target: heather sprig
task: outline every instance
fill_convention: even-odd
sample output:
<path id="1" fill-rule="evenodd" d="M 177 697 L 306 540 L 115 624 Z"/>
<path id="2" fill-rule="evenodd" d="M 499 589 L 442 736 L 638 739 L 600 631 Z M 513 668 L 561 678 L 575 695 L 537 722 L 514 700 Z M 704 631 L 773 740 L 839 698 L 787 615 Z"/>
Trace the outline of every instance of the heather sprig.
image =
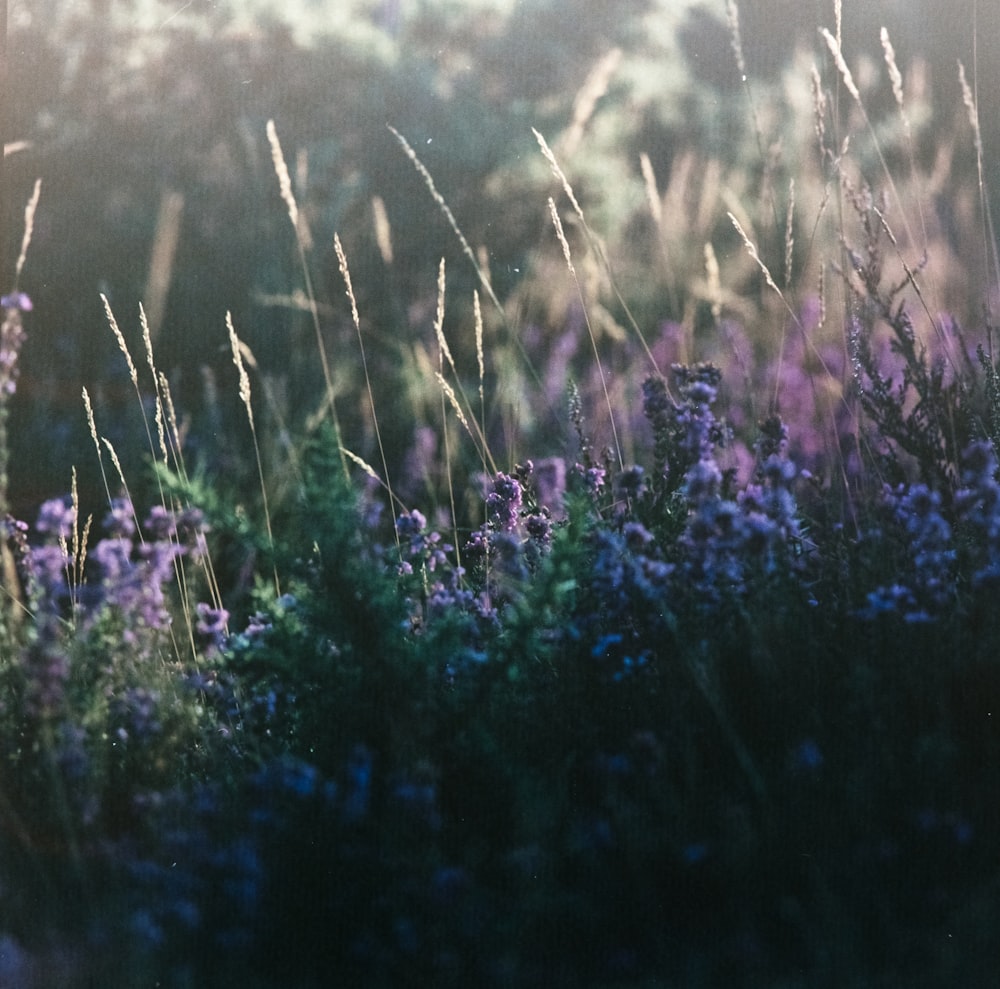
<path id="1" fill-rule="evenodd" d="M 934 346 L 922 339 L 903 294 L 908 285 L 916 285 L 916 272 L 907 268 L 906 277 L 896 285 L 884 285 L 883 269 L 884 238 L 891 238 L 883 213 L 885 208 L 867 188 L 859 192 L 849 189 L 849 198 L 864 231 L 863 253 L 847 248 L 851 271 L 843 276 L 852 301 L 848 332 L 848 348 L 852 365 L 854 390 L 880 441 L 890 444 L 890 466 L 898 479 L 915 468 L 924 484 L 941 491 L 952 491 L 958 482 L 960 455 L 972 438 L 983 431 L 984 411 L 979 400 L 982 393 L 959 326 L 946 318 L 929 318 Z"/>

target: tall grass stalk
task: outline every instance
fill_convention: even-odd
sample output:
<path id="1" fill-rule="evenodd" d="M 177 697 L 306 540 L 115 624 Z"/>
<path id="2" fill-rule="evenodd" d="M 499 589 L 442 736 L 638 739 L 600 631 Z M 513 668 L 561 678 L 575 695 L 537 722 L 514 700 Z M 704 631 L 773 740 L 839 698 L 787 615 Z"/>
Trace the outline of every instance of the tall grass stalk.
<path id="1" fill-rule="evenodd" d="M 1000 256 L 997 251 L 997 243 L 989 200 L 986 193 L 983 171 L 983 146 L 980 126 L 978 106 L 975 94 L 967 81 L 964 66 L 960 60 L 958 66 L 960 85 L 963 103 L 967 111 L 969 120 L 973 133 L 981 216 L 981 226 L 983 242 L 984 285 L 988 286 L 990 281 L 990 258 L 993 262 L 993 280 L 995 288 L 1000 289 Z M 986 292 L 984 306 L 989 319 L 991 319 L 992 307 L 989 292 Z M 988 326 L 988 335 L 989 353 L 993 357 L 992 342 L 993 326 Z M 974 47 L 974 59 L 977 51 Z"/>
<path id="2" fill-rule="evenodd" d="M 261 493 L 265 524 L 270 548 L 272 553 L 273 574 L 276 596 L 281 597 L 281 589 L 277 566 L 274 556 L 275 544 L 268 498 L 267 485 L 265 480 L 252 404 L 250 381 L 244 365 L 241 344 L 233 323 L 231 313 L 226 313 L 226 324 L 230 342 L 233 362 L 238 374 L 239 396 L 244 406 L 251 432 Z"/>
<path id="3" fill-rule="evenodd" d="M 443 330 L 446 291 L 445 262 L 443 257 L 440 261 L 437 288 L 437 301 L 434 325 L 435 333 L 438 344 L 438 367 L 436 376 L 442 390 L 441 403 L 442 434 L 444 447 L 445 465 L 452 524 L 456 554 L 460 554 L 458 532 L 458 525 L 451 459 L 450 436 L 447 421 L 447 411 L 445 400 L 446 395 L 455 409 L 460 421 L 471 436 L 471 430 L 454 393 L 444 376 L 444 363 L 445 357 L 457 379 L 457 372 Z"/>
<path id="4" fill-rule="evenodd" d="M 30 301 L 19 292 L 20 278 L 32 238 L 41 189 L 41 178 L 36 180 L 24 212 L 24 229 L 9 298 L 0 309 L 0 346 L 4 352 L 3 380 L 0 384 L 0 526 L 6 526 L 10 509 L 9 492 L 10 442 L 8 430 L 10 412 L 9 403 L 16 386 L 20 348 L 25 338 L 21 309 L 30 307 Z M 0 601 L 0 648 L 11 648 L 15 629 L 20 625 L 27 606 L 6 532 L 0 542 L 0 570 L 4 591 Z M 3 23 L 0 27 L 0 84 L 6 81 L 6 2 L 3 3 Z M 3 159 L 8 152 L 0 133 L 0 204 L 6 193 Z M 4 270 L 5 254 L 0 248 L 0 279 L 6 277 Z"/>
<path id="5" fill-rule="evenodd" d="M 446 266 L 443 257 L 439 263 L 438 286 L 438 298 L 434 326 L 435 335 L 439 350 L 439 358 L 443 357 L 450 368 L 455 381 L 454 389 L 445 379 L 443 363 L 440 358 L 436 378 L 445 396 L 453 407 L 460 422 L 472 440 L 485 467 L 487 463 L 495 473 L 498 468 L 489 447 L 485 431 L 485 422 L 483 380 L 484 369 L 482 349 L 482 316 L 478 306 L 478 292 L 474 297 L 474 326 L 479 372 L 479 389 L 482 411 L 482 424 L 472 412 L 473 407 L 466 393 L 443 328 L 446 279 L 445 278 Z M 470 421 L 477 427 L 474 433 Z M 468 411 L 468 416 L 463 409 L 462 402 Z M 458 394 L 462 400 L 460 404 Z"/>
<path id="6" fill-rule="evenodd" d="M 139 308 L 140 321 L 146 358 L 152 376 L 155 402 L 154 419 L 157 435 L 157 442 L 154 441 L 145 402 L 139 384 L 137 368 L 106 296 L 101 294 L 101 298 L 109 324 L 125 359 L 137 400 L 151 456 L 154 462 L 161 455 L 166 465 L 168 460 L 167 456 L 163 423 L 162 399 L 153 354 L 150 330 L 144 309 L 141 302 Z M 157 478 L 161 500 L 166 508 L 164 491 L 158 475 Z"/>
<path id="7" fill-rule="evenodd" d="M 98 434 L 92 402 L 87 388 L 84 384 L 81 394 L 90 435 L 93 442 L 108 505 L 110 506 L 113 500 L 104 462 L 100 440 Z"/>
<path id="8" fill-rule="evenodd" d="M 377 413 L 356 300 L 347 259 L 339 235 L 334 233 L 334 245 L 340 272 L 345 284 L 346 294 L 350 304 L 352 320 L 356 333 L 362 362 L 362 366 L 376 440 L 383 468 L 384 485 L 392 503 L 396 500 L 392 489 L 387 460 Z M 397 547 L 400 539 L 396 533 Z"/>
<path id="9" fill-rule="evenodd" d="M 21 245 L 16 262 L 13 288 L 15 292 L 19 287 L 20 279 L 26 260 L 29 247 L 33 236 L 35 215 L 39 203 L 42 181 L 39 177 L 35 182 L 32 193 L 25 208 L 24 217 L 24 228 Z"/>
<path id="10" fill-rule="evenodd" d="M 591 228 L 578 201 L 572 186 L 545 138 L 538 130 L 532 127 L 532 132 L 540 148 L 554 175 L 559 181 L 579 220 L 589 247 L 608 276 L 612 291 L 616 299 L 638 339 L 655 373 L 662 377 L 662 371 L 655 358 L 645 336 L 620 290 L 611 262 L 599 239 Z"/>
<path id="11" fill-rule="evenodd" d="M 395 137 L 425 183 L 430 193 L 458 239 L 463 251 L 473 267 L 482 286 L 502 317 L 505 313 L 504 308 L 494 292 L 491 282 L 468 242 L 447 202 L 438 190 L 431 174 L 403 135 L 392 126 L 387 124 L 388 129 Z"/>
<path id="12" fill-rule="evenodd" d="M 587 308 L 586 301 L 572 258 L 570 249 L 554 199 L 549 198 L 548 203 L 549 212 L 556 234 L 561 246 L 566 264 L 577 291 L 585 324 L 587 328 L 598 373 L 600 377 L 609 419 L 619 470 L 624 468 L 624 462 L 616 424 L 614 411 L 607 385 L 607 376 L 604 370 L 596 338 Z"/>
<path id="13" fill-rule="evenodd" d="M 301 267 L 325 385 L 324 410 L 328 408 L 338 448 L 343 446 L 342 432 L 336 407 L 336 395 L 331 371 L 319 319 L 319 313 L 306 254 L 306 243 L 303 236 L 303 229 L 287 166 L 273 119 L 268 121 L 266 127 L 267 138 L 271 149 L 273 165 L 278 179 L 281 197 L 286 206 L 293 229 Z M 348 476 L 346 457 L 341 453 L 340 457 L 344 476 Z"/>
<path id="14" fill-rule="evenodd" d="M 463 252 L 470 262 L 482 287 L 495 307 L 509 340 L 513 342 L 527 372 L 539 393 L 543 393 L 544 389 L 541 375 L 528 354 L 520 335 L 509 321 L 506 310 L 496 295 L 488 272 L 488 256 L 484 250 L 479 257 L 473 252 L 452 211 L 437 187 L 431 174 L 402 134 L 389 124 L 387 129 L 393 134 L 421 177 L 432 198 L 445 218 L 458 240 Z"/>

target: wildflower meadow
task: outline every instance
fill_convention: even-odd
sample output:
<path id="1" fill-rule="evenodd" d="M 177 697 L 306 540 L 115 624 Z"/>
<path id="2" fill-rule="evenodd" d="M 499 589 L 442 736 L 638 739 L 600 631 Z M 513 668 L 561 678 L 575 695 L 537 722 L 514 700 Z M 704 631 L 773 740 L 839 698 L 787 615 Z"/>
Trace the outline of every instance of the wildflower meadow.
<path id="1" fill-rule="evenodd" d="M 993 986 L 1000 916 L 1000 327 L 987 97 L 975 64 L 947 51 L 942 79 L 911 29 L 897 53 L 892 32 L 837 0 L 786 50 L 764 59 L 767 2 L 574 4 L 474 2 L 435 3 L 351 3 L 325 26 L 308 4 L 291 20 L 147 4 L 48 5 L 46 25 L 12 2 L 7 68 L 14 96 L 5 141 L 0 367 L 0 987 L 540 987 Z M 988 12 L 967 25 L 970 43 L 986 41 Z"/>

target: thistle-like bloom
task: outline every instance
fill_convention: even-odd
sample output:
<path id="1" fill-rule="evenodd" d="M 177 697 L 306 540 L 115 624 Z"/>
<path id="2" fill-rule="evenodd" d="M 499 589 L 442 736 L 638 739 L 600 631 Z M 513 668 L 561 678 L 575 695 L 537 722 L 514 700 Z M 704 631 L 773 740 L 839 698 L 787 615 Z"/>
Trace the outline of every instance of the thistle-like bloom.
<path id="1" fill-rule="evenodd" d="M 497 474 L 493 484 L 493 489 L 487 497 L 486 504 L 489 520 L 498 531 L 509 532 L 516 528 L 520 515 L 523 497 L 521 483 L 515 478 L 502 472 Z"/>

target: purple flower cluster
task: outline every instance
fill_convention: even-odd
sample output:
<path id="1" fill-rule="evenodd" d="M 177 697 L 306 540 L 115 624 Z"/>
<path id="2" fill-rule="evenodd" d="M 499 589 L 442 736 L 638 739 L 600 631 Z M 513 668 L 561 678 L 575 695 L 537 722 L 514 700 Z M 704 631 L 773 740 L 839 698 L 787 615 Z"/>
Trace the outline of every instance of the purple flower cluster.
<path id="1" fill-rule="evenodd" d="M 868 595 L 867 616 L 890 612 L 900 614 L 908 622 L 928 621 L 940 613 L 948 602 L 952 585 L 952 566 L 955 559 L 951 527 L 942 514 L 940 496 L 923 484 L 915 484 L 907 488 L 885 489 L 883 501 L 894 522 L 905 535 L 909 547 L 912 570 L 910 574 L 889 587 L 880 587 Z"/>
<path id="2" fill-rule="evenodd" d="M 614 616 L 619 620 L 628 616 L 644 620 L 661 613 L 668 601 L 670 588 L 669 579 L 674 570 L 674 566 L 660 559 L 652 536 L 639 522 L 627 522 L 621 532 L 603 528 L 596 529 L 592 537 L 595 551 L 593 567 L 592 587 L 604 616 Z"/>
<path id="3" fill-rule="evenodd" d="M 19 354 L 26 337 L 21 318 L 21 313 L 32 309 L 31 300 L 22 292 L 0 298 L 0 307 L 3 311 L 3 319 L 0 325 L 0 398 L 13 395 L 15 391 L 19 369 L 18 364 Z"/>
<path id="4" fill-rule="evenodd" d="M 540 469 L 531 461 L 516 465 L 513 476 L 500 471 L 493 479 L 486 497 L 487 522 L 472 533 L 463 551 L 470 562 L 476 562 L 483 591 L 491 611 L 516 596 L 550 546 L 553 527 L 553 511 L 542 499 L 560 499 L 565 491 L 566 467 L 561 461 L 549 460 L 542 463 Z M 561 506 L 556 506 L 556 513 L 562 514 Z"/>
<path id="5" fill-rule="evenodd" d="M 1000 583 L 1000 485 L 997 481 L 998 462 L 994 449 L 988 441 L 980 441 L 971 445 L 965 452 L 962 475 L 963 487 L 956 493 L 955 506 L 960 518 L 973 534 L 972 544 L 975 549 L 975 567 L 971 578 L 973 587 L 994 586 Z"/>
<path id="6" fill-rule="evenodd" d="M 67 498 L 48 499 L 40 508 L 35 529 L 45 540 L 28 550 L 25 563 L 29 585 L 35 588 L 39 599 L 35 603 L 40 612 L 58 615 L 68 602 L 72 602 L 72 620 L 78 632 L 86 632 L 112 613 L 118 618 L 122 640 L 132 646 L 171 625 L 166 590 L 176 576 L 180 558 L 188 555 L 197 560 L 203 555 L 206 526 L 200 510 L 190 508 L 173 512 L 159 506 L 150 513 L 144 527 L 152 539 L 137 539 L 133 505 L 126 499 L 115 499 L 105 521 L 106 535 L 86 551 L 89 578 L 81 585 L 74 584 L 84 575 L 73 572 L 79 565 L 72 556 L 71 541 L 77 525 L 76 510 Z"/>
<path id="7" fill-rule="evenodd" d="M 977 441 L 967 448 L 962 457 L 962 486 L 954 494 L 949 522 L 940 494 L 922 483 L 883 489 L 883 506 L 889 521 L 905 541 L 907 562 L 898 579 L 869 593 L 863 615 L 870 618 L 882 614 L 896 614 L 911 622 L 931 621 L 944 614 L 949 606 L 954 604 L 959 542 L 963 548 L 962 563 L 968 568 L 973 591 L 1000 583 L 1000 485 L 996 480 L 998 461 L 990 441 Z M 885 533 L 880 531 L 871 536 L 877 540 L 885 537 Z"/>
<path id="8" fill-rule="evenodd" d="M 424 571 L 432 573 L 446 566 L 452 547 L 443 541 L 441 535 L 437 531 L 429 530 L 425 516 L 417 510 L 403 512 L 396 519 L 396 530 L 400 543 L 402 558 L 400 572 L 406 574 Z"/>
<path id="9" fill-rule="evenodd" d="M 685 574 L 694 589 L 713 600 L 722 592 L 744 592 L 748 568 L 773 572 L 780 561 L 787 561 L 789 549 L 798 541 L 800 534 L 795 496 L 792 489 L 798 470 L 787 457 L 787 433 L 780 421 L 768 427 L 759 450 L 767 455 L 755 479 L 734 499 L 725 496 L 725 475 L 715 459 L 715 446 L 725 437 L 725 430 L 712 414 L 711 405 L 716 396 L 717 373 L 712 369 L 679 375 L 684 402 L 677 412 L 677 420 L 685 427 L 681 446 L 688 456 L 698 455 L 686 472 L 681 489 L 689 507 L 688 523 L 680 540 Z"/>

